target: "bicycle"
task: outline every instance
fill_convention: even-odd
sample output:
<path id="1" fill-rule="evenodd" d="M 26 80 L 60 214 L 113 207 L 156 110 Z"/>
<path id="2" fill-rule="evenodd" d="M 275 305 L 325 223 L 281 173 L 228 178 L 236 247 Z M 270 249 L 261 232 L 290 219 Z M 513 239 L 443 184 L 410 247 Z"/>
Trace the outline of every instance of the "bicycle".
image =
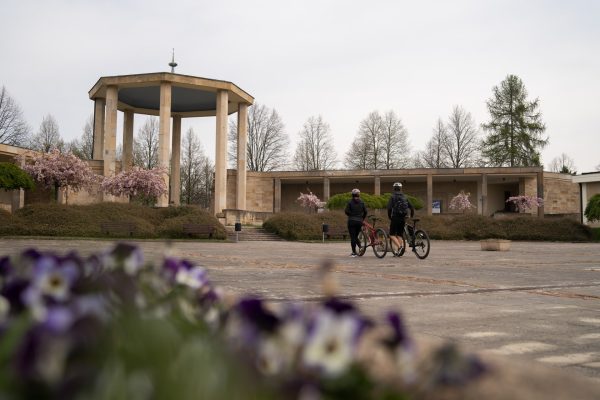
<path id="1" fill-rule="evenodd" d="M 420 259 L 424 259 L 429 255 L 430 249 L 430 242 L 427 232 L 416 227 L 416 226 L 419 219 L 412 218 L 413 224 L 411 225 L 405 222 L 403 234 L 398 237 L 400 243 L 400 247 L 399 249 L 389 235 L 389 246 L 392 253 L 398 256 L 402 256 L 406 250 L 406 243 L 408 239 L 409 244 L 416 256 Z"/>
<path id="2" fill-rule="evenodd" d="M 372 220 L 371 224 L 363 220 L 363 225 L 358 235 L 359 246 L 358 255 L 362 257 L 365 253 L 368 246 L 372 246 L 374 254 L 378 258 L 383 258 L 387 254 L 388 248 L 388 236 L 386 231 L 381 228 L 375 228 L 375 222 L 382 219 L 370 214 L 367 219 Z"/>

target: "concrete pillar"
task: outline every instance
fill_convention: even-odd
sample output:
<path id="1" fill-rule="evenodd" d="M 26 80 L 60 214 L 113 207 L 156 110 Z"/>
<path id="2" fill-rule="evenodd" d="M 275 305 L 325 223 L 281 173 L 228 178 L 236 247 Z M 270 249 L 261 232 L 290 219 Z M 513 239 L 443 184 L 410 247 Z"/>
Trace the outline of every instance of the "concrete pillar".
<path id="1" fill-rule="evenodd" d="M 94 115 L 93 138 L 93 151 L 92 158 L 95 160 L 99 160 L 103 159 L 104 136 L 105 114 L 105 99 L 101 98 L 96 98 L 94 108 Z"/>
<path id="2" fill-rule="evenodd" d="M 482 183 L 479 179 L 477 182 L 477 192 L 476 196 L 477 202 L 477 214 L 479 215 L 483 215 L 482 202 L 481 200 L 482 196 Z"/>
<path id="3" fill-rule="evenodd" d="M 158 160 L 158 166 L 164 170 L 163 179 L 167 188 L 169 188 L 169 177 L 168 173 L 169 169 L 169 148 L 171 140 L 171 84 L 167 82 L 161 82 L 160 89 L 160 100 L 159 123 L 159 137 Z M 168 207 L 169 196 L 168 193 L 159 197 L 157 203 L 159 207 Z"/>
<path id="4" fill-rule="evenodd" d="M 237 141 L 237 170 L 236 193 L 236 208 L 239 210 L 246 210 L 246 158 L 247 136 L 247 122 L 248 104 L 244 103 L 239 103 L 238 110 L 238 117 L 237 126 L 238 130 Z"/>
<path id="5" fill-rule="evenodd" d="M 432 175 L 428 173 L 427 178 L 427 215 L 432 215 L 432 204 L 433 198 Z"/>
<path id="6" fill-rule="evenodd" d="M 543 171 L 541 171 L 537 173 L 537 197 L 543 199 L 544 197 L 544 186 L 543 175 Z M 543 205 L 537 208 L 538 215 L 539 219 L 544 217 L 544 207 Z"/>
<path id="7" fill-rule="evenodd" d="M 482 174 L 481 193 L 481 201 L 482 215 L 487 216 L 488 216 L 488 202 L 487 200 L 488 192 L 487 174 Z"/>
<path id="8" fill-rule="evenodd" d="M 180 206 L 180 164 L 181 142 L 181 116 L 173 116 L 173 132 L 171 150 L 171 177 L 170 181 L 171 185 L 170 192 L 170 204 L 177 206 Z"/>
<path id="9" fill-rule="evenodd" d="M 129 110 L 124 111 L 123 130 L 123 143 L 122 166 L 122 170 L 126 171 L 132 168 L 133 162 L 133 142 L 134 120 L 134 113 Z"/>
<path id="10" fill-rule="evenodd" d="M 380 195 L 380 178 L 379 176 L 375 176 L 374 179 L 374 195 L 376 196 Z"/>
<path id="11" fill-rule="evenodd" d="M 587 206 L 588 200 L 587 187 L 587 183 L 583 182 L 584 183 L 580 183 L 581 191 L 582 207 L 581 212 L 582 220 L 582 224 L 583 224 L 587 225 L 589 222 L 587 218 L 584 213 Z"/>
<path id="12" fill-rule="evenodd" d="M 11 200 L 11 212 L 13 213 L 17 210 L 24 207 L 25 193 L 26 192 L 22 189 L 14 189 L 13 191 L 12 189 Z"/>
<path id="13" fill-rule="evenodd" d="M 330 197 L 330 179 L 328 178 L 324 178 L 323 181 L 323 201 L 328 201 Z"/>
<path id="14" fill-rule="evenodd" d="M 116 144 L 117 118 L 118 89 L 117 86 L 111 86 L 113 85 L 107 87 L 106 96 L 106 108 L 104 128 L 103 161 L 104 159 L 104 176 L 115 176 Z"/>
<path id="15" fill-rule="evenodd" d="M 279 178 L 275 178 L 274 181 L 274 195 L 273 212 L 277 213 L 281 211 L 281 179 Z"/>
<path id="16" fill-rule="evenodd" d="M 226 204 L 227 156 L 227 123 L 228 101 L 228 94 L 227 90 L 218 90 L 216 98 L 216 140 L 215 163 L 215 195 L 214 208 L 215 214 L 221 213 L 226 208 Z"/>

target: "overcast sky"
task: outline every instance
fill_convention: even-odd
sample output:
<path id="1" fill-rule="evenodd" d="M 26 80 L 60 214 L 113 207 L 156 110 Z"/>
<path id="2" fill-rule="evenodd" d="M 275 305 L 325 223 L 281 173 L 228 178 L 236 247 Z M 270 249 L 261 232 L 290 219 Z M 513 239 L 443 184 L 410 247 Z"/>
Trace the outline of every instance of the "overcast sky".
<path id="1" fill-rule="evenodd" d="M 522 78 L 531 99 L 538 98 L 550 143 L 542 152 L 544 165 L 563 152 L 572 157 L 578 172 L 591 172 L 600 162 L 600 2 L 594 0 L 550 1 L 363 1 L 336 0 L 270 1 L 186 1 L 124 0 L 102 1 L 50 0 L 46 1 L 0 0 L 0 82 L 18 103 L 35 132 L 47 113 L 57 118 L 63 138 L 70 140 L 78 137 L 94 106 L 87 93 L 101 76 L 169 71 L 168 63 L 174 46 L 178 73 L 231 81 L 255 97 L 257 102 L 278 110 L 294 147 L 305 119 L 320 114 L 330 124 L 340 162 L 356 133 L 360 121 L 372 111 L 395 110 L 407 128 L 412 151 L 423 149 L 439 116 L 446 120 L 455 104 L 469 111 L 478 125 L 490 119 L 485 104 L 495 87 L 510 73 Z M 199 134 L 207 155 L 214 159 L 214 118 L 184 120 L 183 129 L 191 127 Z M 136 118 L 136 132 L 144 119 Z"/>

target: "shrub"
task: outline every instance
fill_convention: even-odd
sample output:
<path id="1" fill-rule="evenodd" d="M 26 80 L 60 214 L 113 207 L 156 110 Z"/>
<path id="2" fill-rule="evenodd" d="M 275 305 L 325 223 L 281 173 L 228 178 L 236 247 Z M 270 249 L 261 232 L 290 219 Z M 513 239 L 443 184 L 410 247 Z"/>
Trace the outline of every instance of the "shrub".
<path id="1" fill-rule="evenodd" d="M 34 188 L 34 183 L 31 177 L 23 170 L 16 165 L 11 163 L 0 162 L 0 189 L 10 190 L 21 189 L 30 189 Z"/>
<path id="2" fill-rule="evenodd" d="M 592 196 L 589 201 L 586 207 L 584 214 L 588 220 L 592 222 L 600 220 L 600 194 L 595 194 L 597 195 Z"/>
<path id="3" fill-rule="evenodd" d="M 209 224 L 216 227 L 214 238 L 226 239 L 226 231 L 216 218 L 199 208 L 190 206 L 162 208 L 153 208 L 137 204 L 107 203 L 99 203 L 88 205 L 76 205 L 38 204 L 29 205 L 17 211 L 11 216 L 0 215 L 0 229 L 0 235 L 24 235 L 47 236 L 84 237 L 105 237 L 99 226 L 104 222 L 132 222 L 137 226 L 133 236 L 137 238 L 183 238 L 182 227 L 183 223 L 192 223 Z"/>
<path id="4" fill-rule="evenodd" d="M 212 237 L 215 239 L 227 239 L 227 233 L 224 227 L 220 224 L 216 218 L 202 210 L 195 207 L 177 207 L 183 212 L 175 213 L 180 215 L 173 215 L 169 218 L 165 219 L 157 228 L 157 234 L 159 237 L 178 238 L 185 238 L 189 237 L 188 235 L 183 233 L 182 226 L 190 223 L 208 225 L 212 225 L 216 227 Z"/>
<path id="5" fill-rule="evenodd" d="M 276 214 L 263 223 L 263 228 L 284 238 L 290 240 L 318 240 L 322 239 L 322 224 L 328 224 L 330 228 L 346 228 L 347 224 L 346 216 L 341 211 L 334 211 L 315 214 L 309 214 L 294 212 L 285 212 Z"/>
<path id="6" fill-rule="evenodd" d="M 419 226 L 426 230 L 431 239 L 452 240 L 477 240 L 495 238 L 516 240 L 579 241 L 588 241 L 592 239 L 592 230 L 588 227 L 568 218 L 548 218 L 526 217 L 498 219 L 472 214 L 462 214 L 459 215 L 420 216 Z M 331 227 L 346 227 L 346 216 L 340 211 L 311 215 L 299 213 L 279 213 L 268 219 L 264 224 L 264 228 L 289 240 L 316 240 L 321 239 L 321 223 L 327 223 Z M 387 230 L 389 222 L 385 219 L 377 225 L 383 227 Z"/>
<path id="7" fill-rule="evenodd" d="M 578 241 L 589 241 L 591 237 L 591 229 L 569 218 L 548 218 L 526 217 L 499 219 L 495 219 L 478 215 L 465 214 L 453 216 L 422 216 L 420 225 L 427 231 L 431 239 L 459 240 L 478 240 L 490 238 L 497 238 L 513 240 L 526 240 L 565 241 L 569 242 Z"/>
<path id="8" fill-rule="evenodd" d="M 377 196 L 366 193 L 361 193 L 361 197 L 368 209 L 383 209 L 387 208 L 387 204 L 391 196 L 391 193 L 387 193 Z M 351 193 L 343 193 L 331 196 L 327 203 L 327 208 L 331 210 L 344 210 L 348 202 L 351 198 Z M 416 210 L 422 209 L 424 205 L 423 201 L 415 197 L 406 194 L 408 200 Z"/>

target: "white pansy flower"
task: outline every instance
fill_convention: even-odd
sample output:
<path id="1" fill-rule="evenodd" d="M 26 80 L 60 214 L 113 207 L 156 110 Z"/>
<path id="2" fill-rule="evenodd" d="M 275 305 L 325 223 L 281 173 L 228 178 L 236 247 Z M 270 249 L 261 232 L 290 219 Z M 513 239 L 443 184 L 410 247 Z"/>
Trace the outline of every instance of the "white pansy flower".
<path id="1" fill-rule="evenodd" d="M 331 376 L 337 376 L 344 372 L 350 365 L 354 358 L 354 338 L 359 328 L 359 322 L 356 317 L 349 313 L 341 314 L 335 314 L 330 311 L 322 311 L 317 316 L 315 322 L 314 330 L 308 338 L 303 353 L 303 363 L 308 367 L 322 370 L 324 374 Z"/>

